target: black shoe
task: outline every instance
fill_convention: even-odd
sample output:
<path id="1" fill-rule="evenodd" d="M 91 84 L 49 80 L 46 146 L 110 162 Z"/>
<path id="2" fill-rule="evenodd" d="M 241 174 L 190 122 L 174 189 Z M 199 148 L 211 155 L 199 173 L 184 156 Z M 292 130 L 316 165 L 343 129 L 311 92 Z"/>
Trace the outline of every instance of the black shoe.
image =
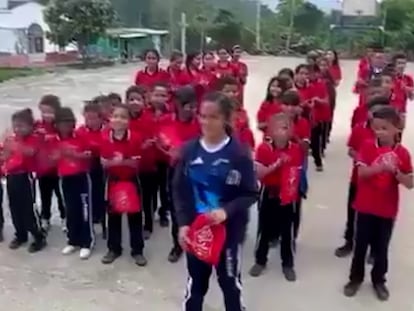
<path id="1" fill-rule="evenodd" d="M 115 260 L 121 256 L 121 254 L 120 253 L 116 253 L 112 251 L 108 251 L 102 258 L 101 260 L 102 264 L 112 264 Z"/>
<path id="2" fill-rule="evenodd" d="M 0 243 L 4 241 L 3 229 L 1 227 L 0 232 Z"/>
<path id="3" fill-rule="evenodd" d="M 168 220 L 167 216 L 163 216 L 161 217 L 160 215 L 160 221 L 159 219 L 160 225 L 160 226 L 164 228 L 169 227 L 169 218 Z"/>
<path id="4" fill-rule="evenodd" d="M 179 247 L 176 246 L 172 248 L 168 256 L 168 260 L 170 263 L 174 263 L 178 262 L 181 257 L 183 253 L 183 250 Z"/>
<path id="5" fill-rule="evenodd" d="M 144 255 L 140 254 L 137 254 L 132 256 L 135 261 L 136 265 L 141 266 L 139 267 L 143 267 L 147 265 L 147 260 Z"/>
<path id="6" fill-rule="evenodd" d="M 317 166 L 316 169 L 317 172 L 323 172 L 324 170 L 323 166 Z"/>
<path id="7" fill-rule="evenodd" d="M 149 240 L 152 234 L 152 232 L 148 230 L 144 230 L 143 232 L 143 236 L 144 240 Z"/>
<path id="8" fill-rule="evenodd" d="M 290 282 L 295 282 L 297 277 L 296 278 L 296 273 L 294 269 L 292 268 L 285 267 L 282 269 L 286 280 Z"/>
<path id="9" fill-rule="evenodd" d="M 28 248 L 28 252 L 31 253 L 35 253 L 40 251 L 46 247 L 47 243 L 45 239 L 41 239 L 36 241 L 35 241 L 30 244 Z"/>
<path id="10" fill-rule="evenodd" d="M 9 247 L 10 249 L 15 250 L 19 248 L 27 242 L 28 241 L 20 241 L 19 239 L 15 238 L 10 242 Z"/>
<path id="11" fill-rule="evenodd" d="M 346 297 L 354 297 L 360 289 L 361 283 L 353 282 L 348 282 L 344 287 L 343 292 Z"/>
<path id="12" fill-rule="evenodd" d="M 353 249 L 353 245 L 350 243 L 346 242 L 343 246 L 340 247 L 335 250 L 335 256 L 339 258 L 343 258 L 348 256 L 352 253 Z"/>
<path id="13" fill-rule="evenodd" d="M 250 276 L 254 277 L 258 277 L 262 274 L 266 267 L 265 265 L 254 264 L 249 271 Z"/>
<path id="14" fill-rule="evenodd" d="M 386 301 L 388 300 L 390 295 L 389 291 L 387 287 L 384 283 L 380 283 L 378 284 L 374 284 L 373 287 L 375 293 L 377 297 L 380 301 Z"/>

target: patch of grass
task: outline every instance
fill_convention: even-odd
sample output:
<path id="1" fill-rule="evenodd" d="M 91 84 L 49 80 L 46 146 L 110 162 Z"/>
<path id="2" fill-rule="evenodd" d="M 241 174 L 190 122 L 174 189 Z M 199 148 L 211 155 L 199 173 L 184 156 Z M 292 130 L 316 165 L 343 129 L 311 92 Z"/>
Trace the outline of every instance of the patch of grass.
<path id="1" fill-rule="evenodd" d="M 41 74 L 43 72 L 41 69 L 33 68 L 35 69 L 29 68 L 10 68 L 0 67 L 0 83 L 11 79 L 30 76 L 35 75 Z"/>

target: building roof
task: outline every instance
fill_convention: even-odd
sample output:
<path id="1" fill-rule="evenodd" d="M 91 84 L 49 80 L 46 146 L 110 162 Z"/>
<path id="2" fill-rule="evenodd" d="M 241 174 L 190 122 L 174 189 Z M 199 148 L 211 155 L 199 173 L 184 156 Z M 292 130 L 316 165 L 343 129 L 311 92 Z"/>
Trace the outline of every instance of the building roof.
<path id="1" fill-rule="evenodd" d="M 18 6 L 19 6 L 26 3 L 32 2 L 36 2 L 37 1 L 29 0 L 9 0 L 8 3 L 8 9 L 11 10 Z"/>
<path id="2" fill-rule="evenodd" d="M 140 37 L 144 37 L 150 35 L 167 35 L 169 32 L 166 30 L 160 30 L 145 28 L 114 28 L 106 30 L 109 36 L 127 38 Z"/>

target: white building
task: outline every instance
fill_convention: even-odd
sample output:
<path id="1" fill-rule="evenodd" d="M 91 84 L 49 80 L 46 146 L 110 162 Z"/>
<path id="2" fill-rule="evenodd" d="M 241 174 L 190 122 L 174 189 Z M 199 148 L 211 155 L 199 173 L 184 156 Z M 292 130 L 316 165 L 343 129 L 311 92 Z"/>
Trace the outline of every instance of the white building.
<path id="1" fill-rule="evenodd" d="M 11 55 L 20 54 L 36 55 L 40 56 L 46 53 L 58 51 L 58 47 L 50 42 L 46 37 L 48 27 L 44 20 L 43 15 L 44 6 L 36 2 L 29 0 L 0 0 L 0 54 L 7 54 Z"/>

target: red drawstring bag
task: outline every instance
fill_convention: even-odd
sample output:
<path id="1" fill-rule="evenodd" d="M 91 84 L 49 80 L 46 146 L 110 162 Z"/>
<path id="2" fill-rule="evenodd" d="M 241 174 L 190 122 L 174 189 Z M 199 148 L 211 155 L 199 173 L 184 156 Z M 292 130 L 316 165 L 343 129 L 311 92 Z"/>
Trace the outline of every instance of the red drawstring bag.
<path id="1" fill-rule="evenodd" d="M 137 213 L 141 211 L 141 202 L 139 194 L 137 192 L 136 186 L 133 182 L 127 181 L 111 181 L 108 185 L 108 199 L 111 207 L 111 211 L 122 214 L 125 213 Z"/>
<path id="2" fill-rule="evenodd" d="M 280 196 L 281 204 L 284 205 L 290 204 L 296 202 L 298 199 L 299 192 L 300 176 L 300 171 L 298 167 L 294 166 L 288 166 L 283 168 L 281 174 L 281 179 L 282 181 L 280 189 Z"/>
<path id="3" fill-rule="evenodd" d="M 195 220 L 190 227 L 188 234 L 189 243 L 188 248 L 189 252 L 202 261 L 213 266 L 217 266 L 219 262 L 226 238 L 226 229 L 224 224 L 212 225 L 210 220 L 207 215 L 201 213 Z"/>

